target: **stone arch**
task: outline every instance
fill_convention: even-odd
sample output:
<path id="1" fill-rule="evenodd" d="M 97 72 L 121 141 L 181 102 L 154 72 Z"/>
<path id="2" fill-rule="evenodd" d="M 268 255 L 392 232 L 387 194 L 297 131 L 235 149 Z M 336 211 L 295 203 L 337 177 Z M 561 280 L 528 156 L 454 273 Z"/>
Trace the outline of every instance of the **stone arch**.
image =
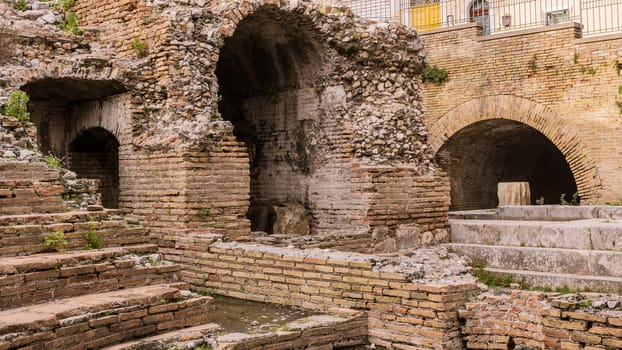
<path id="1" fill-rule="evenodd" d="M 316 107 L 319 99 L 313 87 L 314 80 L 322 69 L 324 45 L 316 38 L 311 18 L 270 4 L 248 9 L 248 14 L 240 21 L 232 20 L 234 30 L 225 34 L 224 44 L 220 49 L 215 72 L 217 78 L 221 99 L 218 104 L 219 112 L 223 119 L 233 124 L 236 139 L 245 144 L 250 162 L 250 206 L 247 216 L 251 221 L 252 230 L 281 234 L 278 222 L 286 216 L 295 222 L 286 230 L 294 230 L 299 234 L 306 234 L 309 230 L 312 207 L 310 203 L 307 184 L 315 171 L 322 163 L 324 137 L 322 127 L 322 119 Z"/>
<path id="2" fill-rule="evenodd" d="M 559 114 L 547 107 L 527 99 L 511 95 L 492 95 L 478 98 L 459 105 L 448 112 L 430 126 L 429 144 L 435 154 L 453 136 L 458 132 L 468 126 L 485 120 L 502 119 L 516 121 L 535 129 L 551 141 L 564 156 L 574 176 L 579 194 L 585 203 L 598 199 L 601 182 L 596 167 L 587 154 L 588 149 L 579 136 L 576 130 L 565 122 Z"/>
<path id="3" fill-rule="evenodd" d="M 128 90 L 128 84 L 122 70 L 106 64 L 83 62 L 78 62 L 71 64 L 53 63 L 23 70 L 13 76 L 9 83 L 12 87 L 26 91 L 30 97 L 31 118 L 38 128 L 39 145 L 44 153 L 52 153 L 62 157 L 66 156 L 70 140 L 83 131 L 92 127 L 103 127 L 113 134 L 122 143 L 130 143 L 131 134 L 127 133 L 130 116 L 127 96 L 123 97 Z"/>
<path id="4" fill-rule="evenodd" d="M 45 154 L 52 154 L 62 159 L 65 167 L 77 173 L 79 177 L 99 179 L 103 205 L 110 208 L 119 208 L 120 187 L 119 166 L 125 160 L 119 160 L 120 147 L 128 148 L 132 142 L 132 106 L 127 80 L 122 71 L 102 62 L 79 62 L 74 64 L 53 63 L 22 71 L 13 78 L 11 85 L 28 93 L 30 97 L 29 108 L 31 119 L 37 127 L 37 142 L 41 151 Z"/>

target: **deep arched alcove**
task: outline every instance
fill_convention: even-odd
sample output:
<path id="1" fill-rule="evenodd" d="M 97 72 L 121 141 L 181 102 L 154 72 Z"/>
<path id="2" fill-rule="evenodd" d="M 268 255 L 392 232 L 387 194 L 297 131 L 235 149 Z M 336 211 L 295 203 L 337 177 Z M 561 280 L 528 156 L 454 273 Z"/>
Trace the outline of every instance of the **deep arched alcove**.
<path id="1" fill-rule="evenodd" d="M 464 210 L 496 207 L 498 203 L 497 194 L 497 182 L 526 181 L 530 183 L 532 204 L 543 196 L 545 204 L 560 204 L 560 194 L 565 193 L 568 199 L 577 191 L 577 186 L 569 165 L 564 156 L 552 142 L 536 129 L 516 121 L 501 119 L 490 119 L 472 124 L 460 130 L 444 143 L 437 153 L 436 160 L 450 176 L 452 205 L 450 210 Z"/>
<path id="2" fill-rule="evenodd" d="M 272 233 L 276 207 L 295 207 L 298 214 L 310 220 L 307 177 L 313 173 L 318 154 L 309 139 L 318 134 L 319 122 L 313 106 L 317 98 L 312 89 L 314 77 L 322 65 L 322 46 L 314 36 L 314 30 L 309 19 L 299 14 L 286 12 L 272 6 L 264 6 L 242 20 L 232 36 L 226 39 L 221 51 L 216 70 L 220 91 L 219 111 L 224 119 L 233 123 L 236 138 L 245 143 L 249 156 L 251 168 L 250 195 L 251 203 L 248 215 L 253 229 Z"/>
<path id="3" fill-rule="evenodd" d="M 103 206 L 109 208 L 119 208 L 119 160 L 118 155 L 119 143 L 113 134 L 100 127 L 95 127 L 86 130 L 81 133 L 71 142 L 67 162 L 68 168 L 75 172 L 80 177 L 100 180 L 100 185 L 99 189 L 101 193 Z"/>

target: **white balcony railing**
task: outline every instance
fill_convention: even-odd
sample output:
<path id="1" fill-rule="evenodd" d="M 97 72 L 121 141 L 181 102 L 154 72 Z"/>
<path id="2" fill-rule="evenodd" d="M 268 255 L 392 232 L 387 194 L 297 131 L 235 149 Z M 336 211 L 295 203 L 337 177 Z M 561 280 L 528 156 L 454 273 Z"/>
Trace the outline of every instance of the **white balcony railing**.
<path id="1" fill-rule="evenodd" d="M 622 32 L 622 0 L 343 0 L 342 4 L 351 8 L 357 14 L 363 17 L 377 20 L 398 21 L 403 24 L 414 27 L 420 31 L 424 31 L 452 26 L 464 23 L 475 22 L 482 24 L 484 34 L 491 34 L 524 28 L 547 26 L 570 21 L 582 23 L 583 27 L 582 34 L 586 36 L 604 33 Z"/>

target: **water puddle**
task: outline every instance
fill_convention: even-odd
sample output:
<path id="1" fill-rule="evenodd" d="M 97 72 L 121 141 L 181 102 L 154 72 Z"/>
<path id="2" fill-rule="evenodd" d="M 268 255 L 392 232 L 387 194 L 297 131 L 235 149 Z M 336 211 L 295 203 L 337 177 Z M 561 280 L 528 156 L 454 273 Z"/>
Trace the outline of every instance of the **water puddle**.
<path id="1" fill-rule="evenodd" d="M 295 320 L 313 315 L 317 315 L 321 313 L 294 307 L 273 304 L 250 301 L 217 295 L 214 295 L 215 311 L 213 322 L 219 324 L 226 333 L 232 333 L 236 332 L 247 333 L 262 333 L 272 331 L 287 323 Z"/>

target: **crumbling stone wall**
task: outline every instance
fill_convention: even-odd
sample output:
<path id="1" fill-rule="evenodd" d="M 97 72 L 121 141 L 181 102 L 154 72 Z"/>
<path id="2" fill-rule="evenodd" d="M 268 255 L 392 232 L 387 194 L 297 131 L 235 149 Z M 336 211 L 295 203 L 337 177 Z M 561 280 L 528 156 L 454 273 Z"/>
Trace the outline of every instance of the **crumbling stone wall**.
<path id="1" fill-rule="evenodd" d="M 496 348 L 500 349 L 519 348 L 536 349 L 613 349 L 622 347 L 622 304 L 618 295 L 605 296 L 592 293 L 569 294 L 565 296 L 553 293 L 522 291 L 513 291 L 500 294 L 486 293 L 468 303 L 458 313 L 465 322 L 463 329 L 467 349 Z"/>
<path id="2" fill-rule="evenodd" d="M 448 202 L 446 178 L 433 165 L 427 141 L 417 77 L 423 67 L 422 43 L 415 31 L 394 25 L 377 24 L 356 18 L 347 10 L 306 3 L 278 4 L 250 1 L 223 3 L 82 0 L 73 8 L 86 31 L 83 38 L 61 33 L 51 25 L 35 26 L 29 38 L 20 38 L 20 46 L 39 40 L 47 44 L 23 51 L 17 50 L 10 64 L 14 74 L 7 85 L 10 89 L 23 88 L 34 96 L 31 105 L 44 148 L 64 157 L 75 137 L 88 128 L 102 128 L 114 135 L 119 143 L 119 208 L 138 214 L 159 231 L 182 229 L 191 232 L 243 235 L 250 234 L 249 207 L 268 206 L 269 214 L 291 205 L 304 214 L 299 223 L 271 223 L 288 234 L 299 226 L 302 233 L 325 234 L 341 229 L 374 236 L 383 250 L 390 250 L 447 240 L 446 226 Z M 252 33 L 268 45 L 251 46 L 256 55 L 245 55 L 242 50 Z M 272 23 L 287 25 L 293 34 L 281 34 Z M 393 193 L 409 193 L 399 200 L 404 212 L 391 199 Z M 24 13 L 8 11 L 15 20 L 25 23 Z M 34 55 L 46 58 L 36 62 L 28 58 Z M 239 67 L 243 77 L 230 72 Z M 67 42 L 60 51 L 56 42 Z"/>

